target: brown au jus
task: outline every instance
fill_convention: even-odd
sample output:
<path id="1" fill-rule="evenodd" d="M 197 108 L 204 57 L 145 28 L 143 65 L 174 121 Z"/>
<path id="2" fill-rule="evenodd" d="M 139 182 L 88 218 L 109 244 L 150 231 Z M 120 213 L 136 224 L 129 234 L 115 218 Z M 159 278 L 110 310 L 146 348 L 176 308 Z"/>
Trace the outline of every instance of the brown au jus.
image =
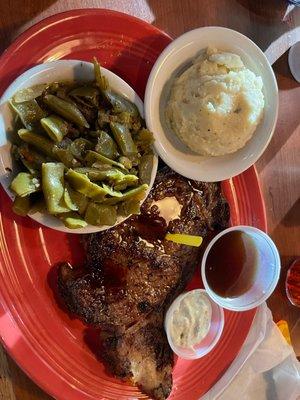
<path id="1" fill-rule="evenodd" d="M 206 262 L 206 277 L 208 284 L 213 291 L 220 296 L 225 297 L 238 297 L 247 291 L 252 285 L 256 273 L 258 261 L 258 255 L 256 247 L 251 236 L 241 231 L 232 231 L 219 238 L 212 247 L 208 255 Z"/>

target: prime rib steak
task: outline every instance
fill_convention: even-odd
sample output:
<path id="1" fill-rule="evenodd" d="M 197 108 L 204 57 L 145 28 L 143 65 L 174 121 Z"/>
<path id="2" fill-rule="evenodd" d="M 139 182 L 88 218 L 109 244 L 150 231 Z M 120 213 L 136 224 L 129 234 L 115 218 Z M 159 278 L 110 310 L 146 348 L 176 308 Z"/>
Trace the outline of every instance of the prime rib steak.
<path id="1" fill-rule="evenodd" d="M 59 292 L 68 310 L 90 325 L 101 328 L 101 335 L 103 346 L 101 353 L 103 360 L 114 375 L 125 380 L 129 380 L 153 399 L 166 399 L 171 392 L 172 380 L 173 354 L 168 344 L 163 325 L 164 313 L 169 304 L 184 288 L 194 274 L 195 266 L 199 264 L 199 249 L 165 240 L 166 233 L 184 233 L 206 237 L 215 231 L 227 227 L 229 219 L 229 207 L 221 193 L 220 184 L 190 181 L 167 168 L 163 168 L 158 174 L 152 190 L 142 206 L 140 215 L 131 217 L 121 224 L 107 231 L 86 236 L 84 240 L 86 251 L 86 263 L 84 267 L 74 268 L 68 264 L 62 264 L 59 269 L 58 280 Z M 159 200 L 170 198 L 177 203 L 178 216 L 167 222 L 159 206 Z"/>

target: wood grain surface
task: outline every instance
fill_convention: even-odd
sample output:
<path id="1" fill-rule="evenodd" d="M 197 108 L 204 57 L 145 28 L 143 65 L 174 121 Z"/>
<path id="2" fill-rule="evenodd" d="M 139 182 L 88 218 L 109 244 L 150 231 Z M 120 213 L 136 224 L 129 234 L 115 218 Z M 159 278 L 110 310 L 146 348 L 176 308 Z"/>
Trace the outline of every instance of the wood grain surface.
<path id="1" fill-rule="evenodd" d="M 45 17 L 70 9 L 91 7 L 115 9 L 139 17 L 151 23 L 175 37 L 186 31 L 197 27 L 209 25 L 219 25 L 235 29 L 247 35 L 264 50 L 282 34 L 300 25 L 300 8 L 295 8 L 286 16 L 287 3 L 283 0 L 141 0 L 8 0 L 0 0 L 0 53 L 23 31 Z M 287 65 L 287 54 L 284 54 L 274 65 L 280 92 L 280 104 L 278 124 L 272 140 L 268 148 L 256 165 L 259 175 L 266 206 L 269 232 L 279 248 L 282 262 L 282 272 L 280 282 L 268 303 L 273 313 L 275 322 L 283 318 L 288 321 L 292 334 L 293 347 L 300 357 L 300 309 L 292 306 L 286 298 L 284 287 L 286 272 L 291 262 L 300 255 L 300 206 L 299 202 L 300 188 L 300 86 L 292 77 Z M 50 398 L 29 379 L 6 353 L 4 349 L 0 348 L 0 400 L 44 400 Z"/>

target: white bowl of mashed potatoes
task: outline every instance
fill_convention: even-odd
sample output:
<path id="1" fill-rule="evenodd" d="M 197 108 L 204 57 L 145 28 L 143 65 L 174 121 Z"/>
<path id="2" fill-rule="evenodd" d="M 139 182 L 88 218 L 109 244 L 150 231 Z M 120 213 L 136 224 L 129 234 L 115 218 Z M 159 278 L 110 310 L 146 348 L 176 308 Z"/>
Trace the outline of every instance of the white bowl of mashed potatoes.
<path id="1" fill-rule="evenodd" d="M 247 37 L 235 31 L 221 27 L 204 27 L 186 33 L 175 40 L 164 50 L 156 62 L 149 77 L 145 97 L 145 115 L 148 128 L 154 133 L 156 150 L 160 156 L 171 168 L 188 178 L 205 181 L 218 181 L 230 178 L 242 172 L 254 164 L 263 152 L 271 139 L 276 124 L 278 109 L 278 92 L 277 83 L 272 68 L 263 52 Z"/>

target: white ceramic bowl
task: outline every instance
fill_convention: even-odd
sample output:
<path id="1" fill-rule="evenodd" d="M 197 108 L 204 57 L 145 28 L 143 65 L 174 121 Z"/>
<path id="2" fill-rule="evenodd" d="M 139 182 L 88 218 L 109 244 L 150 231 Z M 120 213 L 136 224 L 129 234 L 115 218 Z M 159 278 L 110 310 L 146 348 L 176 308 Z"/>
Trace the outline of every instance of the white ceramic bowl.
<path id="1" fill-rule="evenodd" d="M 165 318 L 164 324 L 169 344 L 173 351 L 180 357 L 186 359 L 197 359 L 202 357 L 209 353 L 217 344 L 222 334 L 224 326 L 224 321 L 225 321 L 223 308 L 213 301 L 204 289 L 195 289 L 195 290 L 183 293 L 175 299 L 171 305 L 166 313 Z M 195 292 L 200 293 L 205 296 L 210 303 L 212 311 L 211 318 L 211 322 L 209 330 L 206 336 L 196 345 L 192 348 L 188 348 L 180 347 L 175 344 L 172 339 L 171 332 L 171 327 L 173 316 L 174 311 L 179 307 L 179 303 L 191 292 Z"/>
<path id="2" fill-rule="evenodd" d="M 251 166 L 262 154 L 271 139 L 276 123 L 278 111 L 278 89 L 276 79 L 270 64 L 262 51 L 248 38 L 240 33 L 233 30 L 221 27 L 203 27 L 188 32 L 179 37 L 166 47 L 157 60 L 150 74 L 145 93 L 145 117 L 148 128 L 155 134 L 155 147 L 159 155 L 172 169 L 189 178 L 204 181 L 220 181 L 237 175 Z M 164 113 L 172 81 L 187 67 L 199 52 L 209 46 L 239 54 L 246 66 L 262 78 L 264 86 L 265 105 L 264 116 L 250 141 L 241 149 L 234 153 L 228 155 L 215 157 L 203 156 L 198 155 L 187 148 L 168 127 L 165 121 Z"/>
<path id="3" fill-rule="evenodd" d="M 18 77 L 8 88 L 0 99 L 0 182 L 9 196 L 13 199 L 15 195 L 10 191 L 9 186 L 13 178 L 16 174 L 15 166 L 11 157 L 10 149 L 9 132 L 13 129 L 14 115 L 8 103 L 8 101 L 18 90 L 38 84 L 64 80 L 78 80 L 86 81 L 94 79 L 93 65 L 92 63 L 75 60 L 62 60 L 38 65 L 28 70 Z M 29 216 L 33 219 L 46 226 L 60 231 L 79 234 L 96 232 L 111 228 L 108 226 L 95 226 L 89 225 L 85 228 L 73 229 L 66 228 L 59 219 L 53 216 L 37 212 Z M 112 72 L 104 68 L 101 68 L 103 75 L 107 77 L 111 88 L 136 104 L 142 117 L 143 117 L 143 104 L 140 98 L 132 88 L 122 79 Z M 158 157 L 154 154 L 154 159 L 150 185 L 147 194 L 153 185 L 157 171 Z M 116 225 L 127 219 L 119 216 Z M 8 172 L 10 168 L 13 172 Z"/>
<path id="4" fill-rule="evenodd" d="M 265 301 L 273 292 L 279 280 L 281 267 L 280 257 L 276 246 L 270 237 L 262 231 L 256 228 L 249 226 L 235 226 L 225 230 L 220 233 L 210 242 L 205 251 L 202 259 L 201 270 L 202 281 L 209 296 L 218 304 L 224 308 L 234 311 L 246 311 L 257 307 Z M 206 263 L 207 257 L 211 249 L 220 238 L 232 231 L 240 231 L 250 236 L 256 247 L 258 260 L 256 272 L 251 286 L 246 292 L 236 297 L 223 297 L 217 294 L 209 285 L 206 278 Z M 225 269 L 223 274 L 226 274 Z"/>

